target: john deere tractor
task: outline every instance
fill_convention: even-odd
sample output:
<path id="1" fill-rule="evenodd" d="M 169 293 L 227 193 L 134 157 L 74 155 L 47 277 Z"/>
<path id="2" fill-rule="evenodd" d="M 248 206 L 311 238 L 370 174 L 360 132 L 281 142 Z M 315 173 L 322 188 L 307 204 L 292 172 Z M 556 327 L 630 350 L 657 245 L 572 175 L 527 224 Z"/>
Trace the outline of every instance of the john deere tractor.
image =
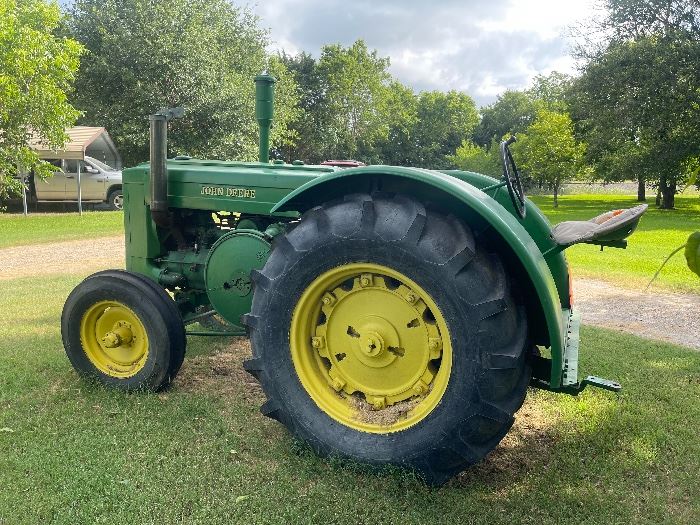
<path id="1" fill-rule="evenodd" d="M 616 210 L 587 221 L 564 222 L 552 228 L 538 208 L 526 198 L 507 140 L 499 146 L 504 167 L 501 180 L 474 173 L 376 165 L 346 168 L 269 161 L 269 135 L 273 114 L 274 78 L 264 74 L 256 77 L 256 115 L 260 128 L 260 162 L 198 160 L 183 156 L 166 160 L 168 120 L 178 116 L 178 110 L 164 110 L 151 117 L 150 162 L 123 171 L 126 254 L 126 270 L 101 271 L 83 280 L 68 297 L 62 315 L 62 336 L 67 355 L 79 374 L 120 389 L 157 391 L 171 384 L 183 363 L 187 335 L 249 335 L 253 354 L 244 368 L 259 380 L 268 399 L 260 409 L 322 455 L 343 457 L 377 466 L 392 464 L 412 469 L 430 483 L 439 484 L 482 458 L 507 434 L 530 386 L 575 395 L 588 385 L 619 391 L 618 383 L 591 376 L 578 381 L 579 317 L 573 306 L 569 267 L 562 251 L 579 242 L 623 248 L 646 207 Z M 185 330 L 214 315 L 221 322 L 215 330 Z"/>

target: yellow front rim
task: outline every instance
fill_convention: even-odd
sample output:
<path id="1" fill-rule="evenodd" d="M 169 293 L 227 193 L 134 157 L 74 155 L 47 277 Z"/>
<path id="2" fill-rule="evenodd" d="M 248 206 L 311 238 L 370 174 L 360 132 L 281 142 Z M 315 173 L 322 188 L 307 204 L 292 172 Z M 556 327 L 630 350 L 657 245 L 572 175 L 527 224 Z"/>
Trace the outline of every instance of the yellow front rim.
<path id="1" fill-rule="evenodd" d="M 136 375 L 144 366 L 148 356 L 149 343 L 147 334 L 143 324 L 136 314 L 128 307 L 116 301 L 101 301 L 88 308 L 81 319 L 80 328 L 80 336 L 82 347 L 88 359 L 101 372 L 109 376 L 119 378 L 127 378 Z"/>
<path id="2" fill-rule="evenodd" d="M 296 372 L 303 386 L 315 403 L 332 418 L 353 429 L 375 433 L 385 433 L 403 430 L 421 421 L 439 404 L 448 384 L 452 361 L 452 352 L 448 328 L 441 312 L 431 297 L 416 283 L 402 274 L 385 266 L 367 263 L 353 263 L 334 268 L 315 279 L 303 293 L 293 313 L 290 334 L 290 351 Z"/>

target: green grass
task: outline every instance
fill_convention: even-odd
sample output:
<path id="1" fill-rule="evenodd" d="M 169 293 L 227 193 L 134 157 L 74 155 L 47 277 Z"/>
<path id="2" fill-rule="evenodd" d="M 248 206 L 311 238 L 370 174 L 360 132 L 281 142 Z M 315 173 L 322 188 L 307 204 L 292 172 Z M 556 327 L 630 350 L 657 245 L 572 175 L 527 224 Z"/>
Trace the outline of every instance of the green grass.
<path id="1" fill-rule="evenodd" d="M 578 276 L 597 277 L 635 288 L 643 288 L 652 277 L 663 261 L 674 249 L 685 243 L 690 233 L 700 230 L 700 198 L 696 195 L 681 195 L 676 198 L 676 210 L 659 210 L 654 206 L 653 199 L 649 201 L 650 207 L 642 218 L 638 229 L 629 239 L 629 244 L 626 250 L 608 248 L 601 253 L 599 247 L 584 244 L 571 247 L 565 252 L 570 263 L 574 277 Z M 567 220 L 580 220 L 589 219 L 605 211 L 618 208 L 627 208 L 637 204 L 633 196 L 597 195 L 569 195 L 561 197 L 559 207 L 553 209 L 551 197 L 533 196 L 532 200 L 538 205 L 553 224 Z M 683 254 L 679 253 L 671 259 L 660 275 L 654 286 L 696 292 L 700 292 L 700 279 L 687 268 Z"/>
<path id="2" fill-rule="evenodd" d="M 76 213 L 34 213 L 25 217 L 20 214 L 0 214 L 0 248 L 23 245 L 43 243 L 77 239 L 86 239 L 103 236 L 122 234 L 124 217 L 123 212 L 99 212 L 85 211 L 81 217 Z"/>
<path id="3" fill-rule="evenodd" d="M 3 280 L 0 309 L 5 315 L 0 331 L 0 524 L 152 523 L 157 524 L 196 523 L 211 525 L 228 523 L 477 524 L 700 524 L 700 440 L 696 429 L 700 418 L 700 353 L 603 330 L 583 329 L 581 371 L 619 379 L 625 387 L 620 396 L 592 389 L 575 398 L 540 392 L 531 394 L 524 410 L 526 420 L 492 458 L 437 490 L 430 490 L 403 472 L 368 473 L 361 468 L 322 460 L 292 441 L 280 425 L 259 415 L 258 407 L 262 397 L 258 387 L 240 371 L 240 350 L 228 361 L 221 361 L 224 340 L 194 340 L 177 384 L 162 395 L 126 394 L 102 389 L 77 379 L 62 350 L 58 320 L 64 299 L 79 277 Z M 221 373 L 222 364 L 233 364 L 227 373 Z"/>

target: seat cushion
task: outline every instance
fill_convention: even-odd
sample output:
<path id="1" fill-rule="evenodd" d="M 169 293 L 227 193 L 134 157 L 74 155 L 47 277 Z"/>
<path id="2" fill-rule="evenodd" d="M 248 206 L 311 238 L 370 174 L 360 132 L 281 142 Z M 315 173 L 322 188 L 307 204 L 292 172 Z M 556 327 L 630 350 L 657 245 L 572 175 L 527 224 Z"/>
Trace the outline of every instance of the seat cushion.
<path id="1" fill-rule="evenodd" d="M 626 238 L 634 229 L 641 216 L 649 206 L 642 204 L 629 209 L 612 211 L 604 213 L 586 221 L 567 221 L 557 224 L 552 230 L 552 236 L 557 244 L 564 246 L 585 242 L 591 242 L 605 237 L 607 241 L 612 236 L 621 239 Z"/>

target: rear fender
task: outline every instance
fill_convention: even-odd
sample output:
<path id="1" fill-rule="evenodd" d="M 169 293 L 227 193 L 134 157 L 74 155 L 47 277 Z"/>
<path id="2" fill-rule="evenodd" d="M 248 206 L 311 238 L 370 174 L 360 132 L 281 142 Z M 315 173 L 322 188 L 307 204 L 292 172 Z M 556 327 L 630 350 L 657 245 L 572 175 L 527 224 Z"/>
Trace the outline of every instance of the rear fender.
<path id="1" fill-rule="evenodd" d="M 551 348 L 551 369 L 549 377 L 550 388 L 557 388 L 561 385 L 565 325 L 562 316 L 562 302 L 550 269 L 535 241 L 515 216 L 496 200 L 474 186 L 458 178 L 439 172 L 416 168 L 385 166 L 368 166 L 337 171 L 317 178 L 297 188 L 274 206 L 272 213 L 290 211 L 303 212 L 322 203 L 351 193 L 381 191 L 408 194 L 433 207 L 461 218 L 479 233 L 489 229 L 497 234 L 496 243 L 501 256 L 521 269 L 521 279 L 527 279 L 527 288 L 536 294 L 536 300 L 528 305 L 528 316 L 531 329 L 542 332 L 547 338 L 541 343 Z M 533 312 L 533 308 L 542 310 Z"/>

